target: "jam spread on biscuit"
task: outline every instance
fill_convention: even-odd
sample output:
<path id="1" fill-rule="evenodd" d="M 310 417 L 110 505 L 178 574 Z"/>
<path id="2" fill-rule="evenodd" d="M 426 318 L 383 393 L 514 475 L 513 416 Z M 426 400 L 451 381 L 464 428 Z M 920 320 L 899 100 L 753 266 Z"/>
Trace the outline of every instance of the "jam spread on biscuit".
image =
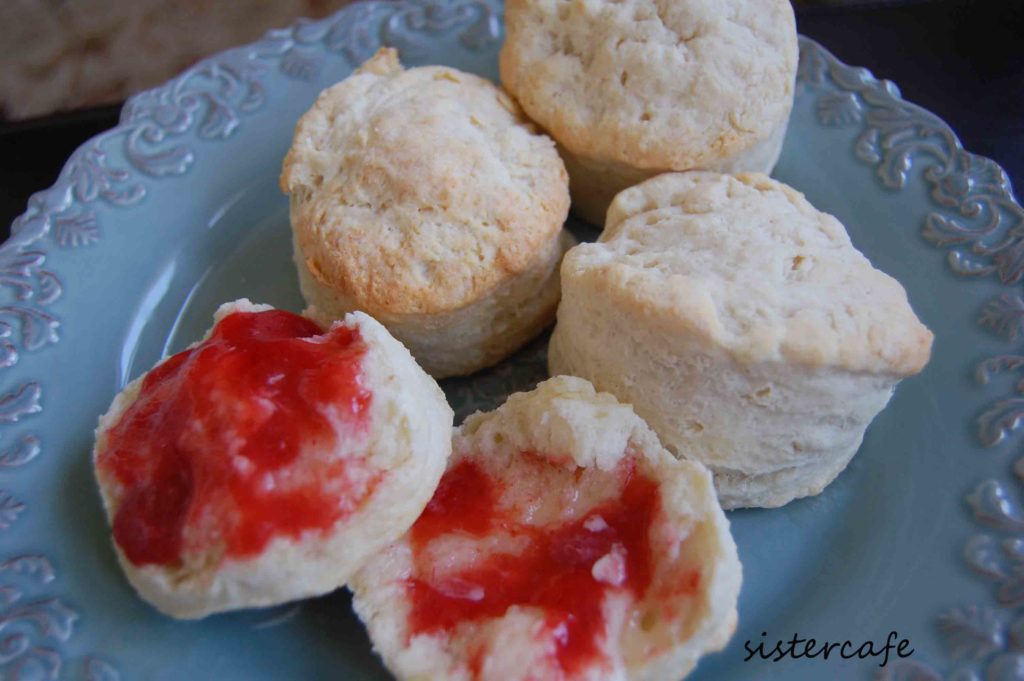
<path id="1" fill-rule="evenodd" d="M 477 463 L 464 459 L 445 474 L 436 493 L 409 533 L 415 570 L 407 584 L 411 599 L 410 630 L 416 634 L 453 630 L 460 622 L 500 618 L 512 605 L 539 607 L 544 613 L 546 634 L 552 638 L 559 667 L 568 677 L 604 659 L 599 647 L 606 633 L 601 603 L 606 592 L 626 590 L 639 600 L 653 581 L 649 530 L 660 500 L 657 484 L 630 465 L 625 466 L 620 496 L 594 507 L 578 519 L 560 524 L 541 526 L 530 525 L 498 505 L 502 489 Z M 485 553 L 467 569 L 437 578 L 425 558 L 425 548 L 432 542 L 449 535 L 481 537 L 493 533 L 505 534 L 525 546 L 520 553 Z M 480 659 L 470 665 L 476 677 L 480 674 Z"/>
<path id="2" fill-rule="evenodd" d="M 134 565 L 176 565 L 190 548 L 219 548 L 226 557 L 246 557 L 260 553 L 275 536 L 296 538 L 308 531 L 325 531 L 364 502 L 380 474 L 362 457 L 338 457 L 332 454 L 342 437 L 358 435 L 366 429 L 371 394 L 362 381 L 362 361 L 367 348 L 358 331 L 339 326 L 326 333 L 314 322 L 287 311 L 235 312 L 220 320 L 208 339 L 155 367 L 143 380 L 138 397 L 109 431 L 97 464 L 123 489 L 113 524 L 114 540 Z"/>

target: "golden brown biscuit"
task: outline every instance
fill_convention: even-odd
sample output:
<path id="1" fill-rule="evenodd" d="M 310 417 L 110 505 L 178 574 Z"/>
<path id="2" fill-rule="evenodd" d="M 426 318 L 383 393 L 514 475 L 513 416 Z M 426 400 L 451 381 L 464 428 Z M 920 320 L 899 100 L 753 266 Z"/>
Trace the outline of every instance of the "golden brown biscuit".
<path id="1" fill-rule="evenodd" d="M 916 317 L 899 282 L 875 268 L 852 244 L 838 220 L 813 208 L 800 193 L 759 173 L 734 176 L 696 171 L 661 175 L 619 194 L 608 211 L 608 222 L 599 242 L 571 248 L 562 265 L 563 296 L 549 350 L 550 372 L 581 376 L 633 406 L 673 453 L 705 463 L 714 474 L 723 507 L 776 506 L 819 492 L 843 470 L 858 448 L 869 423 L 887 403 L 898 380 L 919 372 L 929 360 L 932 334 Z"/>
<path id="2" fill-rule="evenodd" d="M 326 90 L 299 122 L 282 173 L 281 186 L 291 197 L 291 217 L 300 283 L 312 316 L 324 322 L 359 308 L 381 321 L 434 377 L 471 373 L 505 358 L 551 322 L 558 297 L 558 262 L 571 239 L 562 230 L 569 203 L 566 172 L 550 138 L 537 133 L 508 95 L 486 80 L 444 66 L 402 69 L 395 50 L 384 48 L 346 80 Z"/>
<path id="3" fill-rule="evenodd" d="M 607 207 L 617 192 L 662 172 L 697 168 L 729 172 L 749 171 L 770 172 L 779 156 L 793 100 L 798 51 L 793 11 L 788 0 L 634 0 L 585 2 L 581 0 L 509 0 L 504 7 L 508 34 L 500 55 L 501 81 L 529 115 L 558 141 L 569 172 L 574 212 L 597 225 L 603 224 Z"/>

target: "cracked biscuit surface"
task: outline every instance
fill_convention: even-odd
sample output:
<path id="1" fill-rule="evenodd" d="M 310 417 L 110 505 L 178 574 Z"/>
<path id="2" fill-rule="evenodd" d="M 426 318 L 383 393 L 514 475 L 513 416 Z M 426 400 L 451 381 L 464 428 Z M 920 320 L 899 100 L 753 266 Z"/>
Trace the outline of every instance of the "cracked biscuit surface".
<path id="1" fill-rule="evenodd" d="M 751 171 L 770 172 L 779 155 L 793 101 L 798 49 L 793 11 L 788 0 L 508 0 L 505 9 L 507 37 L 500 56 L 501 81 L 534 120 L 552 135 L 561 147 L 570 176 L 574 211 L 595 224 L 603 224 L 608 204 L 617 192 L 663 171 L 700 168 L 725 172 Z"/>
<path id="2" fill-rule="evenodd" d="M 566 172 L 550 138 L 538 133 L 509 96 L 485 79 L 440 65 L 403 70 L 393 49 L 384 48 L 344 81 L 324 91 L 299 122 L 281 175 L 281 186 L 290 197 L 294 250 L 302 290 L 313 316 L 324 323 L 354 309 L 366 311 L 384 324 L 434 377 L 467 374 L 503 359 L 550 323 L 558 297 L 558 262 L 572 239 L 562 229 L 569 203 Z"/>
<path id="3" fill-rule="evenodd" d="M 608 222 L 599 242 L 570 249 L 562 266 L 563 296 L 549 350 L 550 372 L 578 375 L 633 405 L 673 453 L 703 462 L 713 471 L 723 506 L 778 506 L 798 497 L 817 494 L 842 471 L 858 448 L 868 424 L 887 403 L 898 380 L 922 371 L 930 356 L 932 334 L 916 317 L 899 282 L 878 270 L 853 246 L 838 219 L 816 210 L 796 191 L 761 174 L 724 175 L 696 171 L 661 175 L 619 194 L 608 211 Z"/>

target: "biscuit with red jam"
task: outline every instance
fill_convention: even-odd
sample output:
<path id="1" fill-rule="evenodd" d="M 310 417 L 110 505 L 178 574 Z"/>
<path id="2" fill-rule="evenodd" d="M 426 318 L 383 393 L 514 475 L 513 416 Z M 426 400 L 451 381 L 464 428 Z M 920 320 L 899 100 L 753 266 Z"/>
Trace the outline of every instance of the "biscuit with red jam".
<path id="1" fill-rule="evenodd" d="M 202 341 L 165 360 L 126 387 L 99 422 L 94 453 L 95 473 L 112 528 L 115 550 L 129 580 L 143 598 L 172 617 L 196 618 L 220 611 L 270 605 L 329 592 L 344 584 L 369 556 L 406 532 L 431 497 L 450 453 L 453 414 L 437 384 L 414 361 L 408 351 L 368 315 L 353 312 L 327 330 L 299 315 L 243 300 L 221 306 L 212 329 Z"/>
<path id="2" fill-rule="evenodd" d="M 580 379 L 565 376 L 549 379 L 532 392 L 515 394 L 495 412 L 474 414 L 455 432 L 452 457 L 436 493 L 408 534 L 371 559 L 353 579 L 354 608 L 368 627 L 375 649 L 398 679 L 630 679 L 681 678 L 708 651 L 722 649 L 734 630 L 742 567 L 706 467 L 672 457 L 632 409 Z"/>

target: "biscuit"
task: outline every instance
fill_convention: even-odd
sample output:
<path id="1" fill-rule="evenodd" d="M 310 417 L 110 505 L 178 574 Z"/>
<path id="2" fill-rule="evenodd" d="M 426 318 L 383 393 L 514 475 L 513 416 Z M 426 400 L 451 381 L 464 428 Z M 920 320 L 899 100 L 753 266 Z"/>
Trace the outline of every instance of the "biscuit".
<path id="1" fill-rule="evenodd" d="M 713 472 L 723 507 L 778 506 L 798 497 L 817 494 L 841 472 L 859 447 L 868 424 L 887 403 L 899 379 L 921 372 L 930 357 L 932 334 L 914 315 L 901 284 L 875 268 L 851 243 L 841 222 L 811 206 L 802 194 L 761 174 L 724 175 L 696 171 L 658 176 L 619 194 L 609 209 L 607 226 L 599 241 L 571 249 L 562 266 L 563 296 L 549 350 L 550 373 L 579 375 L 634 406 L 671 452 L 705 463 Z"/>
<path id="2" fill-rule="evenodd" d="M 701 464 L 674 459 L 632 409 L 577 378 L 561 376 L 541 383 L 534 391 L 514 394 L 496 411 L 471 415 L 455 433 L 452 459 L 433 499 L 408 534 L 373 558 L 352 580 L 353 606 L 368 628 L 375 649 L 398 679 L 625 679 L 682 678 L 705 652 L 722 649 L 735 629 L 741 568 L 726 518 L 717 501 L 709 473 Z"/>
<path id="3" fill-rule="evenodd" d="M 506 39 L 499 56 L 502 85 L 519 101 L 525 112 L 558 142 L 569 173 L 574 213 L 595 224 L 603 225 L 608 205 L 617 192 L 660 173 L 698 168 L 723 172 L 757 171 L 769 173 L 779 157 L 793 101 L 798 52 L 794 13 L 788 0 L 675 0 L 567 1 L 551 0 L 509 0 L 505 3 Z"/>
<path id="4" fill-rule="evenodd" d="M 207 338 L 129 383 L 100 420 L 93 454 L 94 468 L 121 565 L 139 595 L 165 613 L 178 618 L 196 618 L 220 611 L 269 605 L 326 593 L 344 584 L 369 556 L 404 533 L 420 514 L 442 474 L 449 452 L 453 414 L 438 386 L 383 327 L 365 314 L 352 312 L 326 332 L 308 319 L 241 300 L 221 306 Z"/>
<path id="5" fill-rule="evenodd" d="M 551 139 L 537 132 L 508 95 L 487 80 L 443 66 L 402 69 L 394 49 L 384 48 L 347 79 L 323 92 L 297 125 L 293 143 L 284 162 L 280 185 L 289 196 L 295 255 L 302 292 L 310 307 L 308 314 L 325 323 L 357 308 L 381 321 L 433 377 L 468 374 L 498 362 L 523 345 L 552 321 L 559 294 L 558 265 L 572 238 L 562 229 L 569 203 L 566 171 Z"/>

